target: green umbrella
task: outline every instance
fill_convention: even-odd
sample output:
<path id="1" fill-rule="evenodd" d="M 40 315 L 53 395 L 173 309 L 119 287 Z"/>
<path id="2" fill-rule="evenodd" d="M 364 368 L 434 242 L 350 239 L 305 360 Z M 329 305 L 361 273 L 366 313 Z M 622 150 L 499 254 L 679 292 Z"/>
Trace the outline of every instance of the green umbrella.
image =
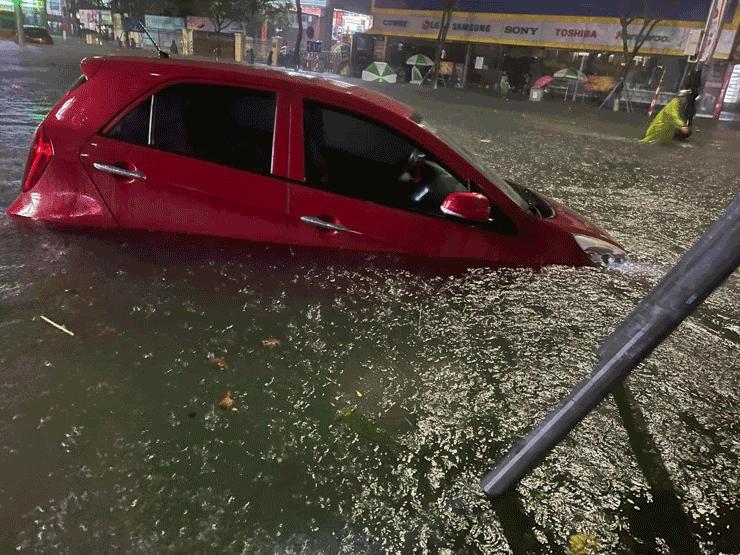
<path id="1" fill-rule="evenodd" d="M 586 75 L 579 71 L 574 69 L 568 68 L 564 68 L 554 73 L 553 76 L 556 78 L 563 78 L 573 80 L 583 81 L 587 81 Z"/>
<path id="2" fill-rule="evenodd" d="M 406 60 L 406 65 L 418 66 L 425 67 L 429 67 L 434 65 L 434 61 L 427 56 L 423 54 L 415 54 Z"/>
<path id="3" fill-rule="evenodd" d="M 410 83 L 419 85 L 423 82 L 424 77 L 418 67 L 414 66 L 413 68 L 412 66 L 411 78 Z"/>
<path id="4" fill-rule="evenodd" d="M 362 73 L 362 80 L 369 81 L 380 82 L 395 83 L 397 78 L 396 73 L 384 62 L 372 62 Z"/>

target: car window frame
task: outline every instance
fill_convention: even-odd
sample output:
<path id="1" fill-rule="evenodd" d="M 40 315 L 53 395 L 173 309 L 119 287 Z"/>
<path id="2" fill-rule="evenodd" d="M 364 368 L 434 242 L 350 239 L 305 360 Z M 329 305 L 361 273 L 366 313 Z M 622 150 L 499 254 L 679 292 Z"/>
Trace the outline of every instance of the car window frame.
<path id="1" fill-rule="evenodd" d="M 337 195 L 354 201 L 365 202 L 388 209 L 398 210 L 416 215 L 439 219 L 455 224 L 482 229 L 491 232 L 507 235 L 514 235 L 518 233 L 515 220 L 491 198 L 484 189 L 479 186 L 471 179 L 462 179 L 459 173 L 450 169 L 450 165 L 440 153 L 429 147 L 420 145 L 418 141 L 402 130 L 388 123 L 354 108 L 312 95 L 304 94 L 293 99 L 299 106 L 300 145 L 303 163 L 300 169 L 302 178 L 298 184 L 329 194 Z M 492 212 L 504 220 L 497 223 L 496 218 L 488 222 L 474 222 L 450 216 L 441 212 L 435 213 L 381 203 L 370 199 L 366 199 L 323 188 L 310 183 L 307 179 L 305 169 L 307 157 L 305 141 L 305 131 L 304 126 L 305 120 L 304 109 L 307 103 L 317 104 L 338 112 L 367 121 L 398 135 L 412 146 L 431 156 L 439 165 L 462 185 L 469 187 L 470 192 L 475 192 L 483 195 L 488 199 Z"/>
<path id="2" fill-rule="evenodd" d="M 155 87 L 148 89 L 126 105 L 98 130 L 98 134 L 107 139 L 164 153 L 188 159 L 254 175 L 279 179 L 287 178 L 275 171 L 275 155 L 281 106 L 281 95 L 286 94 L 280 87 L 262 86 L 258 83 L 255 87 L 251 82 L 247 87 L 243 82 L 227 80 L 216 80 L 192 78 L 175 78 L 158 83 Z M 275 111 L 273 123 L 270 170 L 265 172 L 244 169 L 197 157 L 158 148 L 152 144 L 153 119 L 156 108 L 155 95 L 165 89 L 179 85 L 204 85 L 243 89 L 250 91 L 264 92 L 273 94 L 275 98 Z M 147 144 L 131 142 L 109 136 L 109 132 L 123 119 L 148 99 L 150 103 L 149 117 L 147 135 Z"/>

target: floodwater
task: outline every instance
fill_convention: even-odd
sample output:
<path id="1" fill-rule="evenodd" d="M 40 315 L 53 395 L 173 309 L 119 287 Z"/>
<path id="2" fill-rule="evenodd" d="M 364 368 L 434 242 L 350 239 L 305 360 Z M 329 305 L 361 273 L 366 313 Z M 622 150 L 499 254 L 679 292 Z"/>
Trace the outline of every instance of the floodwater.
<path id="1" fill-rule="evenodd" d="M 737 193 L 740 156 L 738 129 L 701 120 L 688 146 L 650 147 L 637 144 L 644 116 L 605 113 L 573 104 L 508 102 L 456 91 L 420 92 L 405 86 L 383 89 L 403 98 L 501 173 L 552 196 L 599 222 L 632 252 L 632 261 L 619 271 L 551 267 L 540 270 L 473 270 L 457 275 L 434 275 L 370 256 L 348 261 L 332 255 L 189 237 L 62 230 L 0 216 L 0 552 L 163 552 L 329 553 L 432 552 L 576 552 L 585 544 L 602 553 L 737 553 L 740 549 L 740 336 L 740 292 L 736 274 L 637 369 L 627 385 L 608 398 L 512 494 L 491 504 L 479 494 L 478 480 L 507 448 L 588 373 L 595 347 L 641 299 Z M 26 48 L 0 41 L 0 206 L 6 207 L 17 193 L 32 129 L 78 75 L 79 47 Z M 217 405 L 228 389 L 238 410 L 220 410 Z M 41 320 L 41 314 L 69 328 L 71 337 Z"/>

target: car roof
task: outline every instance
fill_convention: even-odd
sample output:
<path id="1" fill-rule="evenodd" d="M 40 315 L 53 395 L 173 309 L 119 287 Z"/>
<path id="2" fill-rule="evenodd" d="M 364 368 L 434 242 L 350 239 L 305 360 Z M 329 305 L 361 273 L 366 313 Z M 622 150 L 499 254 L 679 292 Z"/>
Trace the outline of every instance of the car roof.
<path id="1" fill-rule="evenodd" d="M 167 59 L 136 56 L 103 56 L 104 64 L 116 64 L 118 70 L 127 70 L 158 73 L 163 77 L 236 78 L 258 81 L 264 85 L 286 89 L 303 89 L 303 92 L 326 93 L 330 96 L 340 96 L 353 97 L 404 118 L 408 118 L 414 114 L 414 109 L 407 105 L 378 92 L 372 91 L 337 77 L 333 78 L 310 72 L 263 66 L 208 61 L 196 59 Z"/>

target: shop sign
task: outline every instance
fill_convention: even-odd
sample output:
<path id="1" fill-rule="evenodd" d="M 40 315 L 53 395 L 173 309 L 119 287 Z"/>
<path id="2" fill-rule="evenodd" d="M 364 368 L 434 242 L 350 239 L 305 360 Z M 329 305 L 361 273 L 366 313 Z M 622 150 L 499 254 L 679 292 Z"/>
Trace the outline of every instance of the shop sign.
<path id="1" fill-rule="evenodd" d="M 186 23 L 185 18 L 151 15 L 145 15 L 145 25 L 147 29 L 170 30 L 178 30 L 186 27 Z"/>
<path id="2" fill-rule="evenodd" d="M 20 4 L 24 13 L 28 14 L 33 13 L 38 13 L 42 8 L 42 4 L 41 0 L 21 0 Z M 0 11 L 14 11 L 17 0 L 0 0 Z"/>
<path id="3" fill-rule="evenodd" d="M 511 35 L 536 36 L 540 28 L 538 27 L 527 26 L 511 25 L 506 25 L 504 28 L 504 35 Z"/>
<path id="4" fill-rule="evenodd" d="M 85 9 L 80 9 L 77 13 L 81 26 L 84 28 L 97 31 L 99 26 L 103 25 L 112 26 L 112 18 L 111 11 L 107 10 Z"/>
<path id="5" fill-rule="evenodd" d="M 393 19 L 387 18 L 382 21 L 382 26 L 386 28 L 392 29 L 394 28 L 404 30 L 408 26 L 409 22 L 407 19 Z"/>
<path id="6" fill-rule="evenodd" d="M 63 15 L 62 6 L 62 0 L 46 0 L 46 6 L 47 14 L 52 15 L 59 16 Z"/>
<path id="7" fill-rule="evenodd" d="M 623 31 L 620 22 L 578 20 L 544 19 L 533 16 L 523 16 L 519 19 L 502 19 L 478 14 L 461 13 L 453 14 L 448 36 L 449 40 L 478 40 L 528 46 L 601 49 L 621 52 Z M 438 34 L 441 23 L 439 18 L 421 14 L 389 14 L 375 13 L 373 32 L 392 35 L 396 34 L 434 39 Z M 653 53 L 680 54 L 684 49 L 690 34 L 695 27 L 688 27 L 657 24 L 645 40 L 644 49 Z M 717 56 L 726 58 L 732 48 L 734 30 L 722 30 L 717 46 Z M 632 46 L 637 38 L 640 27 L 632 24 L 627 30 L 627 46 Z"/>

